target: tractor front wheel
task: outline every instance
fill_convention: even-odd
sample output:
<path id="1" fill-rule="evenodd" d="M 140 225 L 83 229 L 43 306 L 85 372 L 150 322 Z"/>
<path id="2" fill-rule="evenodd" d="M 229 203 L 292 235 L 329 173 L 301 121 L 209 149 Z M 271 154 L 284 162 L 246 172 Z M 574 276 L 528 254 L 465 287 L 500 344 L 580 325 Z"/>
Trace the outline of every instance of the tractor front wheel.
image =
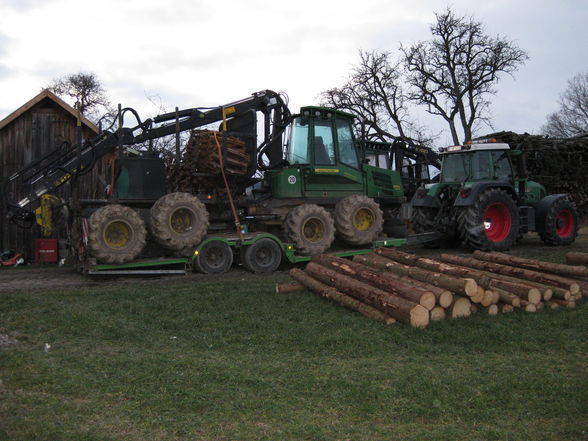
<path id="1" fill-rule="evenodd" d="M 475 203 L 461 212 L 458 220 L 460 236 L 465 246 L 469 248 L 482 250 L 499 251 L 509 250 L 514 244 L 519 234 L 519 227 L 520 221 L 516 204 L 510 194 L 503 190 L 493 188 L 481 193 Z"/>
<path id="2" fill-rule="evenodd" d="M 382 231 L 383 227 L 383 213 L 378 204 L 372 199 L 363 195 L 352 195 L 343 199 L 336 204 L 334 215 L 334 219 L 337 235 L 345 242 L 351 245 L 365 245 L 374 241 Z"/>
<path id="3" fill-rule="evenodd" d="M 136 258 L 145 246 L 146 236 L 146 230 L 145 225 L 138 213 L 129 207 L 117 204 L 102 206 L 92 213 L 88 221 L 88 250 L 97 260 L 104 263 L 117 264 L 128 262 Z"/>
<path id="4" fill-rule="evenodd" d="M 335 230 L 333 218 L 325 208 L 314 204 L 302 204 L 289 211 L 285 219 L 283 226 L 284 234 L 287 241 L 294 243 L 298 252 L 303 255 L 313 255 L 325 252 L 331 245 L 334 240 L 334 234 Z"/>
<path id="5" fill-rule="evenodd" d="M 538 233 L 545 244 L 554 246 L 567 245 L 573 243 L 578 233 L 578 213 L 575 204 L 567 198 L 563 198 L 555 201 L 548 209 L 545 220 L 545 230 Z"/>

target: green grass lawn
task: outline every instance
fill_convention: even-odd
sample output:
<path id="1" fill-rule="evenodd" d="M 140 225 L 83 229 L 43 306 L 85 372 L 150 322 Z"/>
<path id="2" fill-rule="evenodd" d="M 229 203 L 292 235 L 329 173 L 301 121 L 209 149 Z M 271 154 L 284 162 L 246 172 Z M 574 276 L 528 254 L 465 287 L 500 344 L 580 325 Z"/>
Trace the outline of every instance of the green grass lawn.
<path id="1" fill-rule="evenodd" d="M 21 345 L 0 349 L 0 439 L 17 440 L 441 440 L 585 440 L 588 436 L 587 302 L 574 309 L 509 314 L 495 317 L 479 316 L 431 324 L 427 330 L 377 323 L 308 293 L 274 294 L 274 282 L 287 280 L 285 276 L 252 278 L 206 279 L 196 285 L 138 285 L 133 288 L 101 287 L 75 291 L 4 294 L 0 295 L 0 327 L 21 333 Z M 52 346 L 46 353 L 42 348 L 46 342 Z"/>

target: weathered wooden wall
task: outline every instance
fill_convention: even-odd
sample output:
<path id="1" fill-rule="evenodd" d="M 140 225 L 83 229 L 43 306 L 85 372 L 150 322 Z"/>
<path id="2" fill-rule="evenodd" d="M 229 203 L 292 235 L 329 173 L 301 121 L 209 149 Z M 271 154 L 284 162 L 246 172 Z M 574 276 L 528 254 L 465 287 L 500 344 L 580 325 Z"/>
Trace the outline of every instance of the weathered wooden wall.
<path id="1" fill-rule="evenodd" d="M 0 130 L 0 177 L 2 181 L 31 162 L 39 159 L 66 141 L 75 144 L 76 136 L 76 120 L 71 114 L 49 99 L 44 99 Z M 34 240 L 41 237 L 39 228 L 35 226 L 31 229 L 20 229 L 5 219 L 5 207 L 1 205 L 0 210 L 2 217 L 0 224 L 0 250 L 6 250 L 10 249 L 24 251 L 27 259 L 32 260 L 34 255 Z M 80 178 L 80 198 L 102 198 L 105 181 L 106 158 L 97 162 L 92 172 Z M 23 196 L 24 189 L 16 185 L 12 185 L 7 188 L 0 189 L 12 200 L 17 200 Z M 70 184 L 65 184 L 58 190 L 57 195 L 63 198 L 70 197 Z M 92 138 L 97 135 L 90 127 L 82 125 L 82 138 Z"/>

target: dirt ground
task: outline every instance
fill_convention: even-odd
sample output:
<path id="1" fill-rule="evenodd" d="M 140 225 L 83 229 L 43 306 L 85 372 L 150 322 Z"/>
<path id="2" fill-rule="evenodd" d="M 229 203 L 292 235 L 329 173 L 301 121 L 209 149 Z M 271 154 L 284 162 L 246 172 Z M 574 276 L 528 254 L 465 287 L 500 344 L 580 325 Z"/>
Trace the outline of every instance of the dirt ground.
<path id="1" fill-rule="evenodd" d="M 143 284 L 151 286 L 155 284 L 188 284 L 220 277 L 227 278 L 240 278 L 246 280 L 255 280 L 267 276 L 254 275 L 236 266 L 230 272 L 221 276 L 215 276 L 193 273 L 187 275 L 149 276 L 85 276 L 76 272 L 72 267 L 61 267 L 48 265 L 27 265 L 15 268 L 0 268 L 0 294 L 4 293 L 25 292 L 36 290 L 68 290 L 93 287 L 107 287 Z M 510 253 L 514 255 L 563 263 L 564 252 L 573 251 L 588 252 L 588 227 L 583 227 L 575 243 L 568 247 L 548 247 L 543 244 L 537 235 L 527 235 Z M 406 251 L 425 256 L 435 257 L 445 252 L 465 255 L 469 252 L 463 248 L 447 249 L 426 249 L 421 246 L 401 247 Z M 282 264 L 279 272 L 273 274 L 286 274 L 291 265 Z"/>

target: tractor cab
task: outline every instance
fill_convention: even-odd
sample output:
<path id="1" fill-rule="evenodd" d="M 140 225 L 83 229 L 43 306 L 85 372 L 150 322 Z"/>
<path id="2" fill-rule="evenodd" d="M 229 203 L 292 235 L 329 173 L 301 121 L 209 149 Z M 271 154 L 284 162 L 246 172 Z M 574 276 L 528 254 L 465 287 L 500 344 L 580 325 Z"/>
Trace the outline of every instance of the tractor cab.
<path id="1" fill-rule="evenodd" d="M 299 114 L 294 115 L 288 131 L 285 149 L 285 167 L 271 169 L 266 172 L 266 180 L 274 197 L 281 198 L 304 197 L 330 199 L 344 197 L 355 194 L 361 194 L 374 198 L 396 198 L 400 201 L 403 195 L 400 173 L 380 168 L 366 163 L 361 145 L 354 137 L 352 126 L 354 115 L 333 109 L 314 106 L 302 107 Z"/>

